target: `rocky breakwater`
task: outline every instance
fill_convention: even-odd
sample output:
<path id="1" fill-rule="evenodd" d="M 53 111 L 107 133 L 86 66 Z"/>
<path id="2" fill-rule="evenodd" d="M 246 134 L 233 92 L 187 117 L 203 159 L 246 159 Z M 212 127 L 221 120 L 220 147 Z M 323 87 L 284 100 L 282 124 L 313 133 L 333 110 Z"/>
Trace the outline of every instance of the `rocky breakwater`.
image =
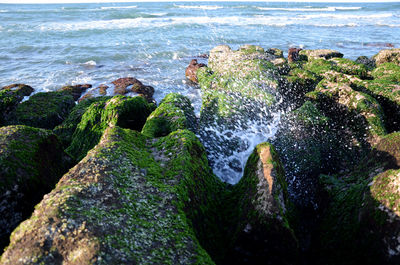
<path id="1" fill-rule="evenodd" d="M 241 182 L 233 187 L 225 184 L 214 175 L 208 164 L 205 149 L 194 133 L 199 126 L 189 99 L 177 94 L 169 94 L 157 106 L 142 97 L 111 96 L 88 98 L 70 106 L 62 114 L 62 121 L 51 123 L 51 117 L 37 124 L 51 129 L 34 128 L 31 119 L 9 119 L 1 129 L 0 179 L 2 186 L 2 223 L 13 225 L 3 227 L 2 239 L 7 240 L 10 231 L 18 225 L 10 237 L 10 243 L 1 257 L 0 264 L 227 264 L 247 262 L 261 265 L 268 256 L 271 264 L 292 264 L 297 254 L 297 241 L 290 225 L 293 208 L 289 202 L 283 168 L 273 147 L 267 143 L 258 146 L 251 157 Z M 59 92 L 43 93 L 24 102 L 18 103 L 23 98 L 17 98 L 14 106 L 6 112 L 15 118 L 18 107 L 29 106 L 32 111 L 41 106 L 40 113 L 51 113 L 42 117 L 48 117 L 67 101 L 74 100 L 75 89 L 65 89 Z M 18 88 L 11 90 L 4 89 L 6 95 L 17 94 Z M 256 242 L 256 249 L 248 248 Z M 42 100 L 49 102 L 48 106 L 42 104 Z M 11 125 L 13 121 L 21 125 Z"/>
<path id="2" fill-rule="evenodd" d="M 264 135 L 272 134 L 270 130 L 275 126 L 267 126 L 277 122 L 279 115 L 277 108 L 279 97 L 277 93 L 278 83 L 277 79 L 279 67 L 287 61 L 282 57 L 283 52 L 276 49 L 265 50 L 259 46 L 245 45 L 234 51 L 228 46 L 218 46 L 211 50 L 207 67 L 201 67 L 197 72 L 197 78 L 202 91 L 202 103 L 199 127 L 199 135 L 206 148 L 214 169 L 223 180 L 236 184 L 243 172 L 245 158 L 239 154 L 249 155 L 255 146 L 255 142 L 260 142 Z"/>

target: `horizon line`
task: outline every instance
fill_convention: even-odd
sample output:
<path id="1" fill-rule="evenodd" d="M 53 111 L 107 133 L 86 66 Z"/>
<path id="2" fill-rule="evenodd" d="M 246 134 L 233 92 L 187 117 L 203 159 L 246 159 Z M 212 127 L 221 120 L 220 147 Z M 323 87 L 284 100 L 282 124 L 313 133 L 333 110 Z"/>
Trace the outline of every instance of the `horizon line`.
<path id="1" fill-rule="evenodd" d="M 190 2 L 203 3 L 226 2 L 258 2 L 269 3 L 273 2 L 288 3 L 396 3 L 396 2 L 400 3 L 400 1 L 396 0 L 352 0 L 348 1 L 344 0 L 327 0 L 323 1 L 319 0 L 289 0 L 291 1 L 275 0 L 266 1 L 264 0 L 230 0 L 232 1 L 222 0 L 205 1 L 203 0 L 149 0 L 141 1 L 119 0 L 64 0 L 66 1 L 37 0 L 19 1 L 15 3 L 15 1 L 9 0 L 2 1 L 0 0 L 0 4 L 16 4 L 15 5 L 22 4 L 84 4 L 88 3 L 95 4 L 106 3 L 110 4 L 119 3 L 129 3 L 164 2 L 168 2 L 172 3 L 177 2 Z"/>

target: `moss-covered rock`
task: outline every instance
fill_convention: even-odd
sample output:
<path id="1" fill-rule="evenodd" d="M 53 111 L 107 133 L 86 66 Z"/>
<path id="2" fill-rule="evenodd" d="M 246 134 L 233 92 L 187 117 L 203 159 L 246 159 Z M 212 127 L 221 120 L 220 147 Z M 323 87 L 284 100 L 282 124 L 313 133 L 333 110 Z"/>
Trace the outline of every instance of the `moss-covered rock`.
<path id="1" fill-rule="evenodd" d="M 2 126 L 6 120 L 7 120 L 9 115 L 23 99 L 24 97 L 28 96 L 34 91 L 32 87 L 22 84 L 14 84 L 7 86 L 0 89 L 0 126 Z"/>
<path id="2" fill-rule="evenodd" d="M 332 61 L 327 60 L 323 59 L 316 59 L 309 61 L 305 64 L 303 66 L 304 69 L 314 73 L 318 75 L 321 75 L 327 72 L 332 71 L 339 71 L 339 69 L 336 64 Z"/>
<path id="3" fill-rule="evenodd" d="M 363 64 L 358 63 L 346 58 L 333 58 L 328 61 L 334 62 L 339 71 L 340 72 L 345 74 L 357 76 L 363 79 L 365 79 L 369 77 L 368 72 L 368 68 Z"/>
<path id="4" fill-rule="evenodd" d="M 99 102 L 104 102 L 112 98 L 110 97 L 96 97 L 92 98 L 89 98 L 79 102 L 71 111 L 67 118 L 63 122 L 63 123 L 55 127 L 53 131 L 59 138 L 62 142 L 65 148 L 66 148 L 71 144 L 72 140 L 72 136 L 77 126 L 80 122 L 83 115 L 92 103 Z"/>
<path id="5" fill-rule="evenodd" d="M 153 105 L 148 103 L 143 97 L 134 97 L 114 96 L 114 97 L 106 101 L 101 100 L 93 103 L 87 108 L 75 130 L 72 136 L 72 140 L 71 144 L 66 151 L 78 161 L 87 155 L 85 154 L 98 143 L 103 133 L 108 127 L 117 126 L 141 131 L 147 117 L 153 109 Z"/>
<path id="6" fill-rule="evenodd" d="M 8 243 L 10 233 L 20 222 L 29 217 L 33 210 L 34 205 L 38 203 L 46 193 L 50 191 L 70 166 L 70 159 L 64 152 L 62 147 L 56 136 L 49 131 L 20 125 L 8 126 L 0 128 L 0 226 L 0 248 L 3 249 Z"/>
<path id="7" fill-rule="evenodd" d="M 393 63 L 399 65 L 400 65 L 400 49 L 396 48 L 398 49 L 392 49 L 382 50 L 377 54 L 373 57 L 373 59 L 376 63 L 377 67 L 378 66 L 384 63 Z"/>
<path id="8" fill-rule="evenodd" d="M 56 126 L 62 123 L 76 103 L 69 92 L 42 92 L 33 95 L 26 101 L 20 103 L 12 113 L 6 123 L 10 125 L 18 124 L 47 129 L 52 129 Z"/>
<path id="9" fill-rule="evenodd" d="M 374 69 L 376 65 L 374 60 L 369 58 L 365 56 L 360 56 L 356 59 L 355 63 L 356 61 L 357 63 L 365 65 L 365 67 L 369 70 L 370 70 Z"/>
<path id="10" fill-rule="evenodd" d="M 374 78 L 374 79 L 387 81 L 389 82 L 400 83 L 400 65 L 399 65 L 392 63 L 383 63 L 373 70 L 371 74 Z"/>
<path id="11" fill-rule="evenodd" d="M 335 58 L 342 58 L 343 56 L 343 54 L 337 51 L 328 49 L 319 49 L 315 50 L 301 50 L 299 53 L 300 56 L 305 56 L 309 62 L 313 60 L 322 58 L 328 60 L 326 59 Z"/>
<path id="12" fill-rule="evenodd" d="M 400 204 L 399 182 L 400 170 L 390 170 L 377 174 L 381 169 L 377 168 L 374 172 L 364 169 L 363 173 L 340 177 L 334 176 L 321 176 L 321 179 L 326 186 L 330 199 L 329 205 L 326 209 L 321 228 L 321 260 L 326 264 L 379 264 L 398 264 L 400 256 L 398 236 L 400 232 L 400 216 L 398 211 Z"/>
<path id="13" fill-rule="evenodd" d="M 37 207 L 32 217 L 23 223 L 13 232 L 10 245 L 2 257 L 1 264 L 21 264 L 25 263 L 52 264 L 62 261 L 83 264 L 91 263 L 102 264 L 214 264 L 210 257 L 202 247 L 196 237 L 195 226 L 202 227 L 212 216 L 208 206 L 216 202 L 208 195 L 219 186 L 218 181 L 209 170 L 203 148 L 192 132 L 185 130 L 179 130 L 155 141 L 144 136 L 137 132 L 115 126 L 106 130 L 99 144 L 82 161 L 63 177 L 57 186 Z"/>
<path id="14" fill-rule="evenodd" d="M 264 51 L 261 47 L 250 45 L 244 45 L 236 51 L 231 50 L 228 46 L 218 46 L 211 50 L 207 68 L 205 67 L 199 69 L 197 73 L 198 80 L 202 91 L 202 106 L 200 115 L 199 134 L 208 151 L 210 159 L 213 163 L 215 155 L 223 153 L 226 154 L 236 152 L 245 145 L 239 139 L 230 137 L 224 137 L 216 131 L 242 131 L 248 129 L 252 123 L 262 123 L 267 124 L 272 118 L 269 114 L 269 110 L 273 108 L 273 104 L 276 102 L 278 81 L 276 68 L 271 61 L 278 57 Z M 241 169 L 236 169 L 230 165 L 231 169 L 236 171 Z M 234 161 L 229 161 L 225 164 L 230 164 Z"/>
<path id="15" fill-rule="evenodd" d="M 297 240 L 290 225 L 290 220 L 293 209 L 292 205 L 288 198 L 287 186 L 283 167 L 275 150 L 271 144 L 267 143 L 263 143 L 258 145 L 248 159 L 243 176 L 239 183 L 234 186 L 232 193 L 237 209 L 236 214 L 232 217 L 236 224 L 234 232 L 234 241 L 232 249 L 228 253 L 224 264 L 265 264 L 267 259 L 269 264 L 294 264 L 296 260 L 298 252 L 298 247 Z"/>
<path id="16" fill-rule="evenodd" d="M 346 119 L 350 121 L 347 124 L 351 126 L 354 133 L 359 134 L 360 138 L 364 133 L 369 142 L 372 143 L 376 142 L 378 138 L 386 134 L 383 111 L 379 103 L 372 97 L 367 94 L 352 89 L 351 84 L 346 82 L 342 83 L 325 79 L 317 85 L 316 90 L 308 93 L 307 96 L 317 102 L 319 107 L 327 112 L 333 117 L 340 117 L 339 119 L 345 120 Z"/>
<path id="17" fill-rule="evenodd" d="M 171 132 L 175 131 L 179 129 L 184 129 L 188 128 L 194 132 L 196 131 L 197 123 L 193 108 L 189 99 L 179 94 L 172 93 L 167 95 L 161 102 L 159 106 L 151 113 L 146 122 L 142 130 L 142 133 L 150 137 L 155 137 L 166 136 Z"/>

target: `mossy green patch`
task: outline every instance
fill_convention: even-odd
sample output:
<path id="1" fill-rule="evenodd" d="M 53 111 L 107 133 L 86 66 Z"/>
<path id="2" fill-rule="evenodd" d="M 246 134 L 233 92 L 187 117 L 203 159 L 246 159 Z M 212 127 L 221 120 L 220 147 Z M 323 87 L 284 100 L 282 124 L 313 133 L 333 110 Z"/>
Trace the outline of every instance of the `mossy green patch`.
<path id="1" fill-rule="evenodd" d="M 18 105 L 7 122 L 7 124 L 18 124 L 47 129 L 51 129 L 63 122 L 68 115 L 75 104 L 73 97 L 67 92 L 41 92 L 32 96 L 26 101 Z"/>
<path id="2" fill-rule="evenodd" d="M 388 82 L 399 83 L 400 81 L 400 66 L 396 64 L 392 63 L 383 63 L 373 70 L 371 74 L 374 78 L 374 79 L 387 81 Z"/>
<path id="3" fill-rule="evenodd" d="M 188 128 L 195 132 L 196 128 L 196 118 L 193 111 L 193 108 L 189 99 L 181 95 L 177 94 L 168 94 L 161 102 L 159 106 L 150 114 L 143 128 L 142 133 L 146 135 L 151 137 L 155 137 L 166 136 L 171 132 L 180 129 L 184 129 Z"/>
<path id="4" fill-rule="evenodd" d="M 67 118 L 63 122 L 63 123 L 55 127 L 53 131 L 57 134 L 65 147 L 66 149 L 70 145 L 72 140 L 72 136 L 77 126 L 80 122 L 83 115 L 93 102 L 104 102 L 112 98 L 110 97 L 97 97 L 95 98 L 90 98 L 80 102 L 73 108 Z"/>
<path id="5" fill-rule="evenodd" d="M 106 101 L 93 102 L 83 115 L 73 135 L 71 144 L 66 151 L 78 161 L 84 157 L 88 151 L 94 147 L 98 142 L 105 129 L 111 126 L 120 126 L 124 128 L 129 128 L 140 131 L 145 123 L 147 116 L 152 112 L 152 107 L 146 100 L 141 97 L 134 97 L 114 96 L 114 97 Z"/>

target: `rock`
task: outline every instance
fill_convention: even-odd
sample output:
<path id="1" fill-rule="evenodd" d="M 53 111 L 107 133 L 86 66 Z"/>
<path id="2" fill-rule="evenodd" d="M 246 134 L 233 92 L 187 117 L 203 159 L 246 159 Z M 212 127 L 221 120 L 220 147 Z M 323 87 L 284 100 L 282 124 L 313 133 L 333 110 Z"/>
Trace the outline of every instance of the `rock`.
<path id="1" fill-rule="evenodd" d="M 350 75 L 358 76 L 362 79 L 368 79 L 369 77 L 368 72 L 368 68 L 363 64 L 361 64 L 345 58 L 331 58 L 333 59 L 329 59 L 329 61 L 334 62 L 339 72 Z"/>
<path id="2" fill-rule="evenodd" d="M 281 160 L 284 166 L 288 183 L 288 188 L 293 199 L 297 206 L 306 207 L 313 207 L 318 204 L 319 200 L 318 188 L 318 176 L 322 173 L 335 172 L 343 168 L 343 161 L 345 161 L 345 165 L 349 166 L 357 156 L 357 146 L 352 146 L 354 145 L 352 136 L 339 129 L 341 125 L 337 125 L 310 101 L 306 101 L 301 107 L 287 114 L 282 118 L 280 126 L 275 136 L 273 143 L 277 150 L 281 155 Z"/>
<path id="3" fill-rule="evenodd" d="M 207 67 L 200 68 L 197 72 L 197 76 L 202 93 L 202 105 L 198 132 L 207 150 L 211 164 L 222 157 L 222 153 L 227 158 L 248 145 L 244 140 L 237 137 L 227 137 L 216 132 L 227 131 L 243 131 L 249 128 L 253 123 L 268 124 L 272 118 L 269 114 L 277 98 L 278 74 L 277 69 L 271 61 L 277 59 L 276 56 L 267 53 L 260 47 L 252 45 L 244 45 L 237 51 L 233 51 L 227 46 L 218 46 L 211 50 Z M 224 161 L 220 163 L 227 166 L 231 161 Z"/>
<path id="4" fill-rule="evenodd" d="M 92 85 L 90 84 L 79 84 L 77 85 L 69 86 L 65 86 L 60 89 L 59 91 L 66 91 L 70 93 L 73 97 L 76 102 L 80 97 L 81 97 L 82 93 L 86 91 L 87 89 L 92 87 Z"/>
<path id="5" fill-rule="evenodd" d="M 152 139 L 135 131 L 110 125 L 105 131 L 98 145 L 76 166 L 63 176 L 55 189 L 47 195 L 37 207 L 31 218 L 24 222 L 12 233 L 10 245 L 1 258 L 0 264 L 17 264 L 37 262 L 44 264 L 54 264 L 61 260 L 65 262 L 122 264 L 165 263 L 190 264 L 215 264 L 202 246 L 212 253 L 226 248 L 221 233 L 226 230 L 219 219 L 222 211 L 220 196 L 225 195 L 224 186 L 213 174 L 208 166 L 204 148 L 193 133 L 187 130 L 177 130 L 164 137 Z M 129 101 L 121 96 L 117 96 L 107 102 L 108 106 L 124 100 L 126 106 Z M 142 98 L 136 96 L 135 100 L 146 104 Z"/>
<path id="6" fill-rule="evenodd" d="M 328 49 L 318 49 L 316 50 L 301 50 L 299 53 L 300 56 L 303 55 L 307 57 L 309 61 L 322 58 L 327 60 L 333 58 L 342 58 L 343 56 L 343 54 L 337 51 Z"/>
<path id="7" fill-rule="evenodd" d="M 65 91 L 61 91 L 59 92 L 42 92 L 35 94 L 29 98 L 29 100 L 20 103 L 10 115 L 5 124 L 12 125 L 18 124 L 47 129 L 52 129 L 63 122 L 68 115 L 76 103 L 70 93 Z"/>
<path id="8" fill-rule="evenodd" d="M 103 84 L 98 87 L 100 95 L 105 96 L 107 93 L 107 89 L 110 87 L 104 84 Z"/>
<path id="9" fill-rule="evenodd" d="M 13 85 L 6 86 L 0 89 L 0 127 L 7 120 L 9 115 L 23 99 L 25 97 L 30 95 L 34 90 L 33 88 L 27 85 L 23 84 L 11 84 Z"/>
<path id="10" fill-rule="evenodd" d="M 357 58 L 355 62 L 359 63 L 360 64 L 364 64 L 366 66 L 368 70 L 371 70 L 376 67 L 375 62 L 374 60 L 369 58 L 365 56 L 361 56 Z"/>
<path id="11" fill-rule="evenodd" d="M 72 136 L 77 126 L 80 122 L 83 115 L 92 103 L 99 102 L 105 102 L 113 97 L 107 96 L 109 97 L 99 97 L 89 98 L 85 100 L 79 102 L 71 111 L 67 118 L 63 122 L 63 123 L 55 127 L 53 131 L 59 138 L 63 144 L 64 148 L 67 148 L 71 144 L 72 140 Z"/>
<path id="12" fill-rule="evenodd" d="M 321 181 L 325 186 L 329 199 L 324 212 L 320 230 L 321 249 L 319 251 L 321 255 L 320 260 L 324 260 L 324 264 L 340 264 L 344 262 L 351 264 L 367 263 L 372 264 L 382 263 L 387 264 L 398 264 L 400 257 L 398 249 L 399 243 L 397 239 L 400 232 L 400 215 L 399 210 L 400 203 L 399 182 L 400 172 L 398 163 L 400 142 L 399 133 L 394 133 L 384 137 L 373 149 L 370 154 L 349 174 L 321 175 Z M 334 249 L 335 254 L 331 253 Z"/>
<path id="13" fill-rule="evenodd" d="M 273 55 L 277 57 L 278 58 L 283 58 L 283 51 L 279 49 L 275 48 L 271 48 L 269 49 L 265 52 Z"/>
<path id="14" fill-rule="evenodd" d="M 266 264 L 266 259 L 268 264 L 292 264 L 296 262 L 298 249 L 297 240 L 290 225 L 289 217 L 293 208 L 288 198 L 287 187 L 283 167 L 273 146 L 268 143 L 262 143 L 257 146 L 249 158 L 246 165 L 243 177 L 240 181 L 233 189 L 233 194 L 237 194 L 237 206 L 238 210 L 237 215 L 233 215 L 237 224 L 234 237 L 236 239 L 234 243 L 231 251 L 227 253 L 227 259 L 224 264 Z"/>
<path id="15" fill-rule="evenodd" d="M 399 65 L 400 65 L 400 49 L 398 48 L 396 49 L 392 49 L 382 50 L 377 54 L 373 57 L 373 59 L 376 63 L 377 67 L 378 66 L 384 63 L 393 63 Z"/>
<path id="16" fill-rule="evenodd" d="M 299 48 L 289 48 L 288 53 L 288 61 L 290 62 L 294 62 L 299 60 L 300 59 L 299 52 L 303 49 Z"/>
<path id="17" fill-rule="evenodd" d="M 81 102 L 94 97 L 93 93 L 89 92 L 87 93 L 83 96 L 80 98 L 79 98 L 78 102 Z"/>
<path id="18" fill-rule="evenodd" d="M 196 74 L 198 69 L 201 67 L 206 67 L 206 65 L 201 63 L 199 64 L 196 59 L 192 59 L 188 67 L 186 68 L 185 75 L 189 80 L 195 83 L 198 83 L 197 76 Z"/>
<path id="19" fill-rule="evenodd" d="M 141 130 L 148 116 L 154 108 L 141 97 L 126 97 L 118 95 L 106 101 L 101 100 L 94 102 L 87 108 L 75 130 L 72 136 L 72 141 L 70 146 L 66 150 L 72 157 L 78 161 L 85 157 L 88 151 L 94 147 L 99 141 L 104 131 L 108 127 L 119 126 L 123 128 L 127 128 L 139 131 Z"/>
<path id="20" fill-rule="evenodd" d="M 112 82 L 115 85 L 114 92 L 116 94 L 124 95 L 130 92 L 134 92 L 139 94 L 146 98 L 148 102 L 152 102 L 153 100 L 154 88 L 150 86 L 146 86 L 141 83 L 140 81 L 135 78 L 129 77 L 125 77 L 127 78 L 120 78 Z"/>
<path id="21" fill-rule="evenodd" d="M 194 132 L 196 132 L 197 126 L 197 121 L 194 112 L 193 108 L 189 99 L 181 95 L 177 94 L 168 94 L 161 102 L 157 109 L 151 113 L 146 122 L 142 130 L 142 133 L 150 137 L 160 137 L 168 135 L 170 133 L 179 129 L 189 129 Z"/>
<path id="22" fill-rule="evenodd" d="M 291 106 L 293 110 L 293 108 L 298 108 L 306 101 L 305 94 L 309 92 L 314 90 L 316 86 L 322 78 L 318 75 L 314 73 L 304 69 L 300 67 L 292 67 L 287 74 L 288 75 L 283 75 L 281 79 L 279 79 L 279 86 L 278 86 L 280 94 L 284 97 L 284 106 Z"/>
<path id="23" fill-rule="evenodd" d="M 43 195 L 51 191 L 61 176 L 68 170 L 70 163 L 70 158 L 65 154 L 61 145 L 56 136 L 49 131 L 20 125 L 0 127 L 0 217 L 0 245 L 1 249 L 8 245 L 10 232 L 22 221 L 29 217 L 33 210 L 35 205 L 42 199 Z"/>
<path id="24" fill-rule="evenodd" d="M 376 80 L 383 81 L 387 83 L 389 83 L 400 84 L 400 65 L 399 65 L 392 63 L 385 63 L 381 64 L 371 72 L 372 77 Z"/>
<path id="25" fill-rule="evenodd" d="M 319 108 L 324 110 L 324 112 L 334 119 L 340 117 L 341 120 L 346 123 L 347 127 L 352 130 L 356 138 L 362 143 L 365 135 L 369 145 L 377 142 L 380 137 L 386 134 L 386 129 L 384 123 L 384 116 L 382 108 L 378 102 L 372 97 L 362 92 L 353 90 L 350 82 L 339 82 L 336 80 L 323 79 L 317 86 L 315 91 L 307 93 L 307 96 L 317 102 Z M 345 79 L 346 75 L 340 74 L 336 74 L 336 79 L 341 78 Z"/>

